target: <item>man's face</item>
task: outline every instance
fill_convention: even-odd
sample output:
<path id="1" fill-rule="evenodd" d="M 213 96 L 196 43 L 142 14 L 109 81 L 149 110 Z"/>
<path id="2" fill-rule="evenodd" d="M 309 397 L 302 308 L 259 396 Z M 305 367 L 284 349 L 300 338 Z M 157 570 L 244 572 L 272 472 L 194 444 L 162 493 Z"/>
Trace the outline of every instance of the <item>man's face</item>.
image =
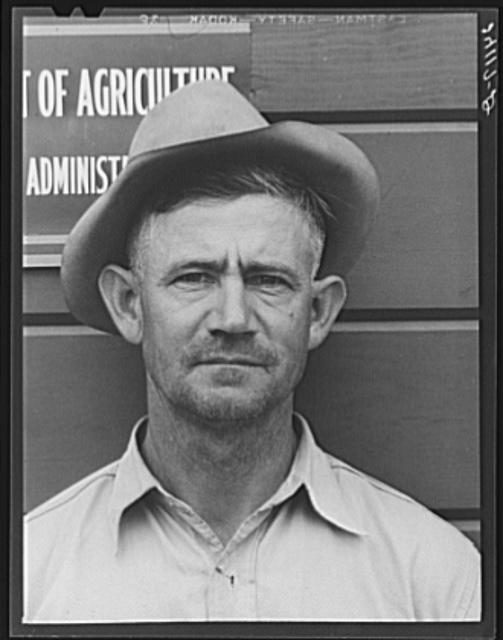
<path id="1" fill-rule="evenodd" d="M 284 201 L 265 195 L 247 195 L 231 201 L 201 200 L 154 219 L 143 254 L 140 299 L 142 322 L 142 346 L 148 377 L 162 400 L 178 410 L 208 421 L 250 420 L 291 399 L 293 390 L 302 376 L 309 347 L 309 331 L 312 307 L 312 284 L 313 252 L 307 223 L 302 214 Z"/>

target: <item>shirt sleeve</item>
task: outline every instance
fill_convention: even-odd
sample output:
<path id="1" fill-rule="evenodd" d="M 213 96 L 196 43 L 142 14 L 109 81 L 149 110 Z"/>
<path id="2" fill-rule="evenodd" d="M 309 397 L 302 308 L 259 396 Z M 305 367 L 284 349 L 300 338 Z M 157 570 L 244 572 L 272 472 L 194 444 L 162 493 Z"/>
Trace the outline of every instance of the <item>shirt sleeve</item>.
<path id="1" fill-rule="evenodd" d="M 481 559 L 478 551 L 470 540 L 448 523 L 443 523 L 437 530 L 437 537 L 429 537 L 429 543 L 423 542 L 420 553 L 418 554 L 415 574 L 416 590 L 416 611 L 418 620 L 427 621 L 480 621 L 481 613 Z"/>
<path id="2" fill-rule="evenodd" d="M 480 621 L 481 617 L 482 604 L 481 599 L 481 560 L 479 552 L 472 553 L 473 560 L 467 574 L 466 588 L 463 599 L 461 598 L 459 606 L 455 616 L 456 619 L 468 621 Z"/>

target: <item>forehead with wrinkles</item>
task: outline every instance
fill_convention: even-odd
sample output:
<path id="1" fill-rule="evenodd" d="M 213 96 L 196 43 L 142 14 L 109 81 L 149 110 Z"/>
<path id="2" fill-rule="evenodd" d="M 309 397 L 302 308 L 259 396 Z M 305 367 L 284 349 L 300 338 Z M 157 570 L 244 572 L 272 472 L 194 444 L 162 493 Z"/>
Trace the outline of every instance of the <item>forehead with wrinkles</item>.
<path id="1" fill-rule="evenodd" d="M 259 261 L 268 262 L 281 262 L 297 269 L 311 271 L 314 260 L 308 224 L 303 213 L 287 202 L 265 195 L 249 195 L 230 201 L 201 200 L 184 206 L 171 212 L 150 217 L 141 233 L 142 270 L 168 268 L 173 264 L 185 261 L 216 261 L 230 265 L 241 266 Z"/>

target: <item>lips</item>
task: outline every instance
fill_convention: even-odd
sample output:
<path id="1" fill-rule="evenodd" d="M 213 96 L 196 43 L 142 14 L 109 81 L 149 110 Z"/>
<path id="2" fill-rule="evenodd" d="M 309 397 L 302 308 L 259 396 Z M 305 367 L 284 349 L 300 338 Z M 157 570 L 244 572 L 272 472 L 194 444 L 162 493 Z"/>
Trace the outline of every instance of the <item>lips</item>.
<path id="1" fill-rule="evenodd" d="M 264 366 L 263 362 L 245 357 L 217 357 L 213 358 L 205 359 L 199 362 L 199 364 L 210 365 L 228 365 L 241 366 L 256 366 L 254 367 Z"/>

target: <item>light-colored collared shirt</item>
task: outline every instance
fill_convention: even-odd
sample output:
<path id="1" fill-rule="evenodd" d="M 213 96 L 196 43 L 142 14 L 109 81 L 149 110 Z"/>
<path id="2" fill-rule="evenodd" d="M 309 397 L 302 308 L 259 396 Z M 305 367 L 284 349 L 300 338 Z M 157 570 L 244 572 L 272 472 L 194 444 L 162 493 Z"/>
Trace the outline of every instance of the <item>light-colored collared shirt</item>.
<path id="1" fill-rule="evenodd" d="M 244 521 L 225 548 L 210 527 L 187 504 L 166 492 L 144 464 L 136 437 L 144 421 L 137 424 L 123 458 L 94 473 L 31 512 L 25 522 L 25 599 L 24 622 L 118 622 L 240 620 L 421 621 L 478 620 L 480 615 L 479 555 L 472 543 L 456 529 L 413 500 L 319 449 L 305 420 L 298 418 L 301 434 L 298 449 L 287 478 L 272 497 Z"/>

